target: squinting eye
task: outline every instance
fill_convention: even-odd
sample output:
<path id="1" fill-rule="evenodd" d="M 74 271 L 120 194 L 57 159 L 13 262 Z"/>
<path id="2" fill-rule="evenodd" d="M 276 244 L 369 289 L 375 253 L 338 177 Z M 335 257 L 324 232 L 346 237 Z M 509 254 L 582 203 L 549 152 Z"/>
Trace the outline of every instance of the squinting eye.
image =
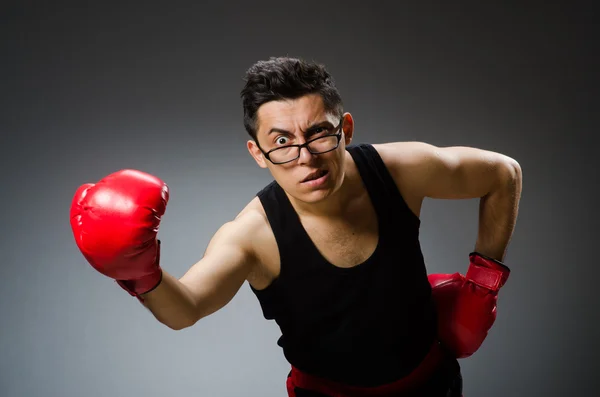
<path id="1" fill-rule="evenodd" d="M 332 130 L 332 128 L 326 127 L 317 127 L 319 128 L 315 128 L 312 132 L 311 135 L 321 135 L 330 134 Z"/>

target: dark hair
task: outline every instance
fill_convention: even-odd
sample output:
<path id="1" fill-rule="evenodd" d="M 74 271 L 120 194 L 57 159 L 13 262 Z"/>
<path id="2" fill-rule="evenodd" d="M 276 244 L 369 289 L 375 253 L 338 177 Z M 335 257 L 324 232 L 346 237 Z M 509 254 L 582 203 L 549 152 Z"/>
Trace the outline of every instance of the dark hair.
<path id="1" fill-rule="evenodd" d="M 326 111 L 332 112 L 341 118 L 343 111 L 343 105 L 341 97 L 335 85 L 332 77 L 327 71 L 324 66 L 315 62 L 308 62 L 301 59 L 286 57 L 272 57 L 266 61 L 258 61 L 247 70 L 245 78 L 245 85 L 241 92 L 244 114 L 244 126 L 249 135 L 256 140 L 257 126 L 257 112 L 260 106 L 267 102 L 284 99 L 295 99 L 310 94 L 317 93 L 321 95 Z"/>

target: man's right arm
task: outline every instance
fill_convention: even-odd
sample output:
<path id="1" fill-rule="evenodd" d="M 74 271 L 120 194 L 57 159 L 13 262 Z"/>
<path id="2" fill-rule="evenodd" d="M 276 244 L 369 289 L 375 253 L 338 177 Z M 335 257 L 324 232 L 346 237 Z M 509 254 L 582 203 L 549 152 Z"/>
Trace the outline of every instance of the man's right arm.
<path id="1" fill-rule="evenodd" d="M 257 262 L 250 239 L 251 231 L 257 228 L 262 219 L 259 214 L 247 213 L 230 222 L 226 223 L 218 230 L 209 243 L 203 258 L 195 264 L 179 279 L 174 277 L 163 269 L 163 277 L 161 283 L 153 290 L 143 295 L 143 303 L 160 322 L 175 330 L 179 330 L 193 325 L 199 320 L 217 311 L 231 301 L 245 281 Z"/>
<path id="2" fill-rule="evenodd" d="M 263 234 L 259 232 L 267 225 L 266 219 L 250 204 L 236 219 L 222 226 L 212 238 L 202 259 L 191 268 L 179 281 L 161 267 L 161 246 L 158 237 L 159 226 L 169 199 L 169 190 L 165 182 L 155 176 L 136 170 L 121 170 L 106 176 L 96 183 L 85 183 L 78 188 L 72 200 L 70 212 L 70 221 L 76 244 L 90 265 L 99 272 L 115 281 L 131 295 L 137 297 L 155 316 L 159 321 L 173 329 L 181 329 L 187 327 L 224 306 L 232 299 L 257 263 L 255 248 L 265 246 L 258 241 Z"/>

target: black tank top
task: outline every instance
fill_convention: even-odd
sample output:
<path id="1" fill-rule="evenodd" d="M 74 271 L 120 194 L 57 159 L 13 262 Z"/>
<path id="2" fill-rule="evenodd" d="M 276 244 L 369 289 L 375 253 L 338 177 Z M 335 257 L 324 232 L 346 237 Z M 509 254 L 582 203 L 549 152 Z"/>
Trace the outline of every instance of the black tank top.
<path id="1" fill-rule="evenodd" d="M 265 318 L 276 321 L 282 333 L 278 343 L 282 348 L 286 359 L 300 370 L 343 383 L 360 386 L 372 386 L 394 381 L 408 374 L 424 358 L 435 338 L 436 318 L 424 262 L 418 238 L 420 221 L 406 204 L 385 165 L 376 150 L 368 143 L 346 147 L 356 165 L 376 211 L 379 227 L 379 241 L 374 253 L 364 262 L 352 268 L 339 268 L 328 262 L 319 252 L 302 225 L 298 216 L 282 188 L 274 181 L 257 194 L 263 206 L 277 242 L 281 261 L 280 275 L 264 291 L 251 288 L 258 298 Z"/>

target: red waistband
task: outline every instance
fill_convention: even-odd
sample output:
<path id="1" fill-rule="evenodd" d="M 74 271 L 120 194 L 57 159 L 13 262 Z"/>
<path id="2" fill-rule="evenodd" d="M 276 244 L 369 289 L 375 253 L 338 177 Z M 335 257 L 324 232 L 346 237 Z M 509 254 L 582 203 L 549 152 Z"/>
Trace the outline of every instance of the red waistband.
<path id="1" fill-rule="evenodd" d="M 381 397 L 408 393 L 415 390 L 429 379 L 442 360 L 444 354 L 438 342 L 436 341 L 426 356 L 416 369 L 406 376 L 394 382 L 374 387 L 360 387 L 347 385 L 322 378 L 305 373 L 292 366 L 292 370 L 290 375 L 287 380 L 287 389 L 289 397 L 295 397 L 294 387 L 298 387 L 304 389 L 310 390 L 333 397 Z"/>

